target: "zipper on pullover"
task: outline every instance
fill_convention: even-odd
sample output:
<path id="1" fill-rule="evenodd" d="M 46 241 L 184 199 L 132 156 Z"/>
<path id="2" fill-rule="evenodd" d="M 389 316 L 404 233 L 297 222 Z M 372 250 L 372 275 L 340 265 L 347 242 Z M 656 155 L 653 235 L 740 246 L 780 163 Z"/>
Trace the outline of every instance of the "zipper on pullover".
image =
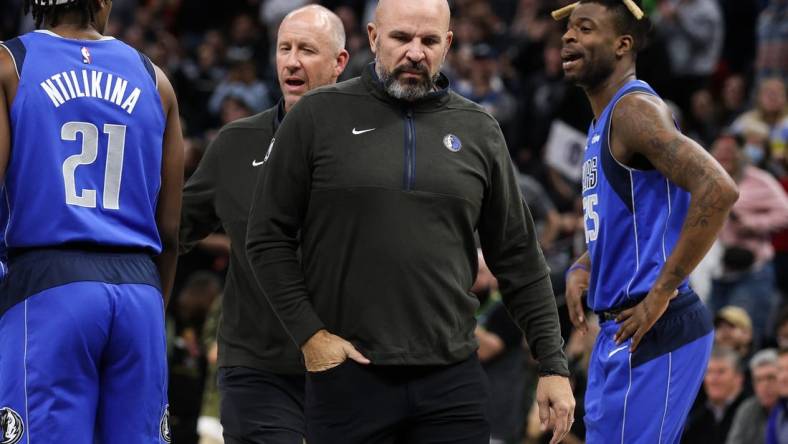
<path id="1" fill-rule="evenodd" d="M 415 186 L 415 173 L 416 151 L 416 141 L 415 126 L 412 109 L 407 109 L 405 112 L 405 134 L 403 188 L 407 191 L 413 190 Z"/>

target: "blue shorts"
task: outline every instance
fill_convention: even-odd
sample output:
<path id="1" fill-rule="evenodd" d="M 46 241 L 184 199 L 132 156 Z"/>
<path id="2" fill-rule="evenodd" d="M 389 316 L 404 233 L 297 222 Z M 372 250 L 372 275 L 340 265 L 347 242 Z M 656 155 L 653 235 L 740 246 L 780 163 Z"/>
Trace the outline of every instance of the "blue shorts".
<path id="1" fill-rule="evenodd" d="M 156 269 L 150 257 L 143 254 L 116 254 L 50 250 L 25 253 L 11 262 L 7 279 L 0 287 L 0 306 L 9 307 L 0 316 L 0 434 L 8 443 L 139 444 L 170 442 L 167 408 L 167 369 L 163 302 Z M 79 280 L 69 282 L 69 276 L 77 276 Z"/>
<path id="2" fill-rule="evenodd" d="M 630 340 L 617 346 L 613 338 L 619 327 L 615 321 L 603 322 L 591 357 L 585 403 L 586 443 L 591 444 L 636 444 L 679 443 L 684 423 L 702 382 L 710 355 L 714 336 L 710 314 L 695 294 L 690 292 L 679 296 L 673 300 L 665 313 L 645 336 L 634 354 L 629 353 Z"/>

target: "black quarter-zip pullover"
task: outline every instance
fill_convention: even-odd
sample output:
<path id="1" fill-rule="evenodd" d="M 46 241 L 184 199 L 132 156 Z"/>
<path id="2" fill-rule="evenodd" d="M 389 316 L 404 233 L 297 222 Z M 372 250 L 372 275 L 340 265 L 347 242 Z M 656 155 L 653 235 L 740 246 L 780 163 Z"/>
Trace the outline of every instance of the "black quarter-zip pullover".
<path id="1" fill-rule="evenodd" d="M 288 113 L 281 125 L 254 194 L 247 236 L 248 256 L 260 284 L 295 342 L 300 346 L 322 327 L 352 342 L 375 365 L 435 365 L 455 363 L 467 358 L 477 347 L 474 335 L 477 298 L 469 291 L 476 277 L 477 257 L 474 233 L 477 229 L 486 260 L 499 281 L 506 306 L 524 332 L 542 373 L 568 375 L 554 298 L 542 252 L 538 246 L 533 221 L 521 197 L 506 145 L 497 122 L 477 105 L 448 90 L 448 80 L 441 76 L 440 90 L 416 102 L 402 102 L 387 95 L 371 64 L 361 77 L 310 92 Z M 301 246 L 302 262 L 298 260 L 297 247 Z"/>

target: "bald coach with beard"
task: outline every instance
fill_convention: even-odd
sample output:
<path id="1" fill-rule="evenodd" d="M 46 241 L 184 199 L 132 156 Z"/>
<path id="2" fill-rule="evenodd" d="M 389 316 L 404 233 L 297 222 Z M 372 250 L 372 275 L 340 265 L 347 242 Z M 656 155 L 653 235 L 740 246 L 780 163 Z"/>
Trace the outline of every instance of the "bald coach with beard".
<path id="1" fill-rule="evenodd" d="M 552 442 L 558 442 L 570 426 L 574 408 L 553 293 L 530 213 L 521 199 L 508 151 L 497 122 L 477 105 L 453 93 L 440 69 L 453 38 L 449 29 L 450 13 L 446 0 L 382 0 L 368 27 L 369 41 L 376 58 L 361 77 L 307 94 L 283 121 L 254 194 L 247 239 L 248 255 L 256 276 L 282 322 L 303 353 L 307 369 L 306 406 L 308 443 L 430 442 L 489 443 L 488 388 L 475 352 L 474 315 L 479 302 L 470 292 L 478 265 L 473 232 L 478 231 L 485 257 L 499 281 L 506 306 L 526 335 L 540 371 L 537 395 L 543 425 L 556 427 Z"/>

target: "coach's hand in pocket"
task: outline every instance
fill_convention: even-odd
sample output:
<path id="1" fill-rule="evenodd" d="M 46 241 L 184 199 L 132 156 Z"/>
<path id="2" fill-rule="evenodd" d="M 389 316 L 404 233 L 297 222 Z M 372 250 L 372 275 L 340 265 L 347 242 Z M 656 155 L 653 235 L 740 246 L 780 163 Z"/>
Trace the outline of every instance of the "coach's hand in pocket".
<path id="1" fill-rule="evenodd" d="M 656 322 L 665 312 L 671 300 L 677 296 L 678 292 L 676 289 L 671 293 L 660 292 L 652 288 L 648 295 L 638 304 L 631 308 L 623 311 L 616 317 L 616 321 L 620 326 L 614 338 L 617 344 L 621 344 L 631 337 L 630 352 L 634 353 L 643 337 L 653 326 Z"/>
<path id="2" fill-rule="evenodd" d="M 332 334 L 325 330 L 319 330 L 301 347 L 305 362 L 306 370 L 310 372 L 320 372 L 328 370 L 341 364 L 349 358 L 361 364 L 368 364 L 371 362 L 359 352 L 351 343 L 340 337 Z"/>

